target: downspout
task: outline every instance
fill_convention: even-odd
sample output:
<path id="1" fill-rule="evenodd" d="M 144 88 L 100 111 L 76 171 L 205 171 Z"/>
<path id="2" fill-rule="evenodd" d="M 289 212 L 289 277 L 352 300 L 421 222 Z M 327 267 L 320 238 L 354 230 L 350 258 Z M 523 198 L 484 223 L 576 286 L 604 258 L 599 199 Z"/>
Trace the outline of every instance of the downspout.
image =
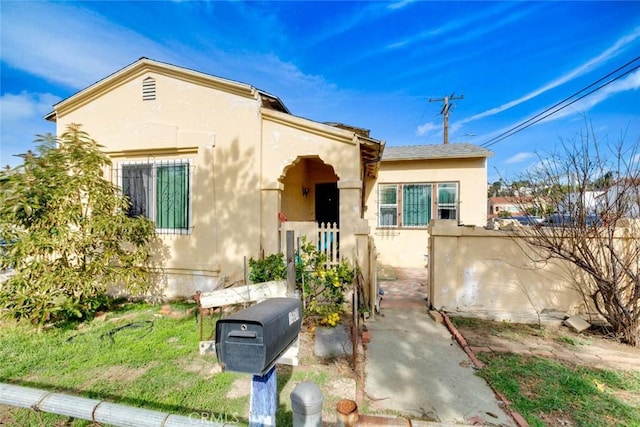
<path id="1" fill-rule="evenodd" d="M 211 167 L 212 186 L 211 190 L 213 215 L 214 243 L 215 253 L 213 258 L 218 260 L 218 270 L 220 275 L 222 268 L 220 261 L 221 257 L 218 245 L 219 239 L 218 233 L 219 231 L 218 227 L 217 200 L 217 194 L 216 189 L 217 181 L 216 177 L 215 156 L 216 136 L 214 133 L 211 143 L 206 146 L 210 153 Z M 216 286 L 220 285 L 219 281 Z M 221 284 L 224 288 L 224 283 Z"/>

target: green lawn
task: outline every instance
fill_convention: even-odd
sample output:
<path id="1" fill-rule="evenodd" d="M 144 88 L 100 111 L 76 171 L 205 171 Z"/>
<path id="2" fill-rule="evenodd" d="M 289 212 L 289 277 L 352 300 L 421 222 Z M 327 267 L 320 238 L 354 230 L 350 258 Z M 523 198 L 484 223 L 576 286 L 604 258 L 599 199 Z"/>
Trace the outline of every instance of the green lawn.
<path id="1" fill-rule="evenodd" d="M 551 359 L 511 354 L 481 353 L 479 358 L 488 365 L 478 372 L 484 378 L 496 389 L 505 395 L 512 404 L 513 408 L 522 415 L 532 427 L 554 425 L 561 425 L 587 427 L 606 426 L 621 426 L 636 427 L 640 426 L 640 372 L 618 372 L 566 365 Z"/>
<path id="2" fill-rule="evenodd" d="M 563 360 L 525 355 L 490 352 L 477 355 L 487 365 L 477 372 L 496 390 L 502 393 L 512 404 L 512 408 L 523 416 L 532 427 L 550 426 L 585 427 L 616 426 L 640 427 L 640 372 L 634 371 L 596 369 L 570 363 L 571 359 Z M 541 339 L 550 343 L 555 342 L 570 348 L 593 344 L 588 335 L 564 334 L 559 328 L 459 317 L 453 317 L 452 321 L 463 334 L 467 333 L 473 341 L 471 345 L 481 347 L 494 336 L 504 340 L 512 340 L 526 346 L 529 338 L 534 342 Z M 602 346 L 600 351 L 607 351 L 606 346 Z"/>
<path id="3" fill-rule="evenodd" d="M 200 336 L 198 324 L 193 315 L 178 318 L 158 314 L 161 308 L 138 304 L 130 304 L 118 311 L 65 330 L 51 330 L 38 334 L 29 328 L 7 324 L 0 326 L 0 381 L 35 388 L 51 390 L 133 406 L 184 415 L 203 414 L 211 420 L 245 423 L 248 413 L 248 396 L 228 397 L 235 381 L 244 375 L 229 373 L 216 373 L 217 365 L 214 356 L 200 356 L 197 349 Z M 89 422 L 25 410 L 3 408 L 0 424 L 15 425 L 89 425 Z M 185 312 L 187 305 L 172 305 L 174 312 Z M 211 322 L 207 320 L 207 329 L 211 330 Z"/>

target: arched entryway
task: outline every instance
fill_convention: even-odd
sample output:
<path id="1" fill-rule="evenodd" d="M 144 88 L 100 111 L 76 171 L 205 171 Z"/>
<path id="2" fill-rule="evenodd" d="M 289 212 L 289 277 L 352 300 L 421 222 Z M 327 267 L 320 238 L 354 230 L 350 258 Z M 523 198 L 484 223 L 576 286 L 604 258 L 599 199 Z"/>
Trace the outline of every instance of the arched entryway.
<path id="1" fill-rule="evenodd" d="M 289 221 L 313 221 L 319 223 L 331 223 L 339 224 L 339 209 L 340 203 L 338 185 L 339 178 L 332 166 L 325 163 L 317 156 L 297 158 L 295 162 L 285 168 L 281 180 L 284 187 L 281 200 L 281 211 Z"/>

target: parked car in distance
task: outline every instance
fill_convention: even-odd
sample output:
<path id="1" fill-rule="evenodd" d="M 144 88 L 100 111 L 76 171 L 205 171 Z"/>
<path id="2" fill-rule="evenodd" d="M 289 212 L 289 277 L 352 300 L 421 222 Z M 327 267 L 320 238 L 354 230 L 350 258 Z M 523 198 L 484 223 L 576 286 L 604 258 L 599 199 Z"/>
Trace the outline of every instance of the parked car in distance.
<path id="1" fill-rule="evenodd" d="M 521 216 L 512 216 L 505 219 L 511 219 L 516 220 L 522 225 L 535 226 L 540 225 L 543 220 L 539 217 L 530 215 L 523 215 Z"/>
<path id="2" fill-rule="evenodd" d="M 569 227 L 578 225 L 577 219 L 572 216 L 568 214 L 553 213 L 545 217 L 542 221 L 540 225 L 545 226 L 565 227 Z M 602 222 L 601 218 L 595 214 L 588 214 L 583 217 L 584 225 L 588 227 L 595 226 L 601 226 Z"/>

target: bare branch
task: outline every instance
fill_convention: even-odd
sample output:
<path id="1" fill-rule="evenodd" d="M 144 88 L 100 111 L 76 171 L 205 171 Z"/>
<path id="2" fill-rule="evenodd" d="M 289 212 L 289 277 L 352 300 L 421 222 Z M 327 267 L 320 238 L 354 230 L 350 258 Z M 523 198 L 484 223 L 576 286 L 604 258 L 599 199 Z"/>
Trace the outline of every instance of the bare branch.
<path id="1" fill-rule="evenodd" d="M 547 257 L 562 260 L 575 266 L 586 274 L 580 290 L 590 297 L 595 309 L 622 335 L 623 340 L 633 345 L 640 345 L 640 163 L 640 140 L 629 146 L 624 144 L 625 130 L 620 141 L 614 144 L 599 140 L 593 126 L 587 124 L 573 139 L 560 141 L 558 152 L 539 154 L 539 163 L 521 175 L 518 182 L 526 182 L 530 185 L 526 195 L 521 195 L 516 199 L 521 211 L 547 213 L 547 218 L 541 226 L 523 227 L 515 232 L 516 236 L 529 245 L 542 251 Z"/>

